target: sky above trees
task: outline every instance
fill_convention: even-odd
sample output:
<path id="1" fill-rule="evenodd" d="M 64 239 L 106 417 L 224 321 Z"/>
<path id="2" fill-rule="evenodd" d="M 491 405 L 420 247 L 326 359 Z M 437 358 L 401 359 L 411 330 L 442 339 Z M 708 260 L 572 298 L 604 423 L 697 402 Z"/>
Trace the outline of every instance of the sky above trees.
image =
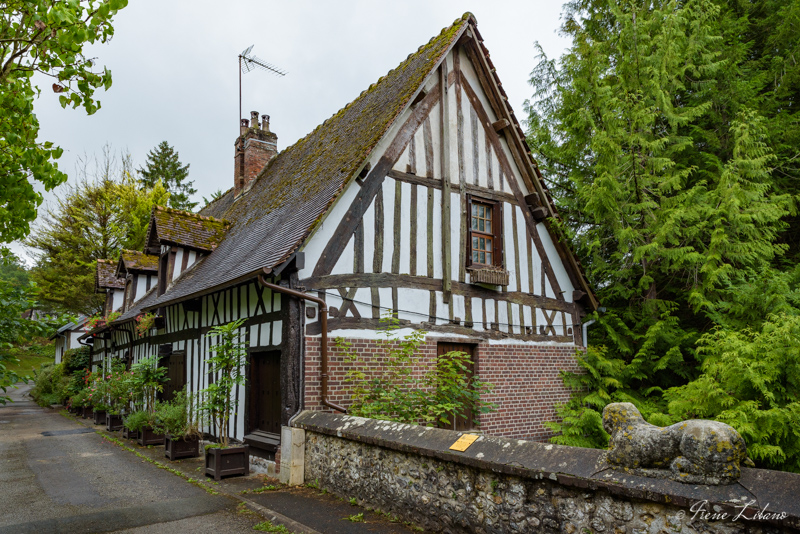
<path id="1" fill-rule="evenodd" d="M 237 133 L 238 97 L 238 54 L 253 43 L 253 54 L 288 71 L 288 75 L 280 78 L 258 70 L 243 76 L 243 116 L 254 110 L 271 115 L 271 124 L 281 150 L 307 134 L 467 10 L 473 12 L 518 117 L 523 117 L 522 102 L 532 94 L 527 81 L 535 63 L 533 42 L 539 40 L 549 55 L 558 57 L 568 42 L 557 35 L 561 3 L 533 2 L 460 2 L 456 1 L 375 3 L 370 1 L 322 2 L 237 1 L 224 5 L 208 2 L 137 0 L 114 17 L 115 35 L 110 44 L 89 48 L 88 54 L 113 71 L 114 83 L 110 91 L 96 94 L 103 106 L 91 117 L 59 108 L 57 95 L 45 90 L 34 106 L 41 125 L 40 138 L 52 141 L 65 150 L 58 167 L 73 178 L 76 161 L 86 153 L 99 155 L 104 144 L 131 154 L 136 165 L 144 164 L 147 152 L 165 139 L 179 152 L 182 163 L 191 164 L 190 177 L 198 191 L 196 200 L 232 185 L 233 142 Z M 47 202 L 60 195 L 58 191 L 44 196 Z M 11 246 L 19 254 L 22 248 Z"/>

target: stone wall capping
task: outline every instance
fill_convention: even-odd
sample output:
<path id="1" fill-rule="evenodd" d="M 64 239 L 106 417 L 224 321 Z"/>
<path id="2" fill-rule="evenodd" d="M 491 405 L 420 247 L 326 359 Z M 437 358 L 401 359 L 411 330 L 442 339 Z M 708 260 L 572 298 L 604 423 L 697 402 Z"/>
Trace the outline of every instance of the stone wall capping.
<path id="1" fill-rule="evenodd" d="M 310 432 L 336 437 L 405 453 L 411 453 L 497 473 L 533 479 L 548 479 L 563 486 L 594 491 L 606 489 L 611 495 L 629 499 L 637 499 L 687 508 L 698 502 L 703 501 L 735 515 L 745 503 L 756 501 L 750 509 L 769 507 L 769 512 L 784 512 L 785 519 L 768 521 L 783 527 L 800 529 L 800 500 L 796 497 L 800 486 L 800 474 L 742 467 L 742 475 L 738 482 L 727 485 L 708 485 L 686 484 L 672 480 L 644 477 L 612 469 L 605 461 L 605 451 L 520 440 L 482 436 L 463 453 L 448 450 L 463 432 L 382 421 L 316 411 L 304 411 L 294 420 L 294 426 Z"/>

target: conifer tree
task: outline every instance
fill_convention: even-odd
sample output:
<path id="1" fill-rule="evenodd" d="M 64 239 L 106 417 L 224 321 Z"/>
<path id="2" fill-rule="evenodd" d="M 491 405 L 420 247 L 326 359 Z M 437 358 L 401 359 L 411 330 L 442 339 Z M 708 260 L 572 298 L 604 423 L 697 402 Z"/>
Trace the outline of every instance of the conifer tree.
<path id="1" fill-rule="evenodd" d="M 781 163 L 770 143 L 771 130 L 756 95 L 763 89 L 763 77 L 752 77 L 751 51 L 741 34 L 741 20 L 709 0 L 643 2 L 635 0 L 573 0 L 565 6 L 562 33 L 572 39 L 571 48 L 556 62 L 541 55 L 531 77 L 535 96 L 528 105 L 529 144 L 536 155 L 565 218 L 565 230 L 573 236 L 578 253 L 607 313 L 599 318 L 588 353 L 580 358 L 586 374 L 566 376 L 567 383 L 577 388 L 575 396 L 561 411 L 565 422 L 551 425 L 563 434 L 555 439 L 564 444 L 604 447 L 608 438 L 600 423 L 600 411 L 610 401 L 633 401 L 651 423 L 671 423 L 679 414 L 669 409 L 663 391 L 690 383 L 703 373 L 697 340 L 716 325 L 764 319 L 781 299 L 765 305 L 758 319 L 736 304 L 742 289 L 762 279 L 785 280 L 771 273 L 788 249 L 782 240 L 793 212 L 792 192 L 777 185 L 773 170 Z"/>
<path id="2" fill-rule="evenodd" d="M 190 197 L 198 191 L 193 188 L 193 181 L 187 180 L 190 164 L 182 165 L 179 159 L 178 152 L 164 140 L 158 146 L 148 152 L 146 165 L 138 169 L 142 189 L 151 188 L 160 180 L 170 194 L 169 206 L 178 210 L 192 211 L 198 203 L 190 201 Z"/>

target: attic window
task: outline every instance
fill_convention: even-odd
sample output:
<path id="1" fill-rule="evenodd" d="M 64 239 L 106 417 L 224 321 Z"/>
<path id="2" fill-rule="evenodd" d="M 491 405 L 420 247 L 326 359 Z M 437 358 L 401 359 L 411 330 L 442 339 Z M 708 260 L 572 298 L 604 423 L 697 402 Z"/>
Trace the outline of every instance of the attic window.
<path id="1" fill-rule="evenodd" d="M 492 267 L 502 268 L 502 212 L 501 203 L 469 197 L 469 218 L 468 261 L 469 265 L 475 268 Z"/>

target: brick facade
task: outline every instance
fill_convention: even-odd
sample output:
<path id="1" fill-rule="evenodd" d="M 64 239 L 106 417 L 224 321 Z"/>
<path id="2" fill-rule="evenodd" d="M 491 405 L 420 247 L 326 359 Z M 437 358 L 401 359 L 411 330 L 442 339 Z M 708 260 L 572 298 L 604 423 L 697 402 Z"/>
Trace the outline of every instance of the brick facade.
<path id="1" fill-rule="evenodd" d="M 542 441 L 552 436 L 552 432 L 544 426 L 544 422 L 558 420 L 554 406 L 566 402 L 571 392 L 564 386 L 560 376 L 560 370 L 577 372 L 579 368 L 575 355 L 575 345 L 524 344 L 511 342 L 498 344 L 483 342 L 476 345 L 475 357 L 477 374 L 495 386 L 487 400 L 497 405 L 495 412 L 481 416 L 481 430 L 488 435 Z M 332 411 L 321 404 L 321 369 L 320 337 L 305 336 L 305 409 Z M 329 344 L 329 401 L 347 407 L 350 403 L 350 395 L 345 386 L 344 379 L 348 365 L 331 338 Z M 365 354 L 380 354 L 383 350 L 378 340 L 349 338 L 353 351 Z M 421 349 L 421 361 L 432 364 L 437 352 L 437 337 L 428 337 Z"/>

